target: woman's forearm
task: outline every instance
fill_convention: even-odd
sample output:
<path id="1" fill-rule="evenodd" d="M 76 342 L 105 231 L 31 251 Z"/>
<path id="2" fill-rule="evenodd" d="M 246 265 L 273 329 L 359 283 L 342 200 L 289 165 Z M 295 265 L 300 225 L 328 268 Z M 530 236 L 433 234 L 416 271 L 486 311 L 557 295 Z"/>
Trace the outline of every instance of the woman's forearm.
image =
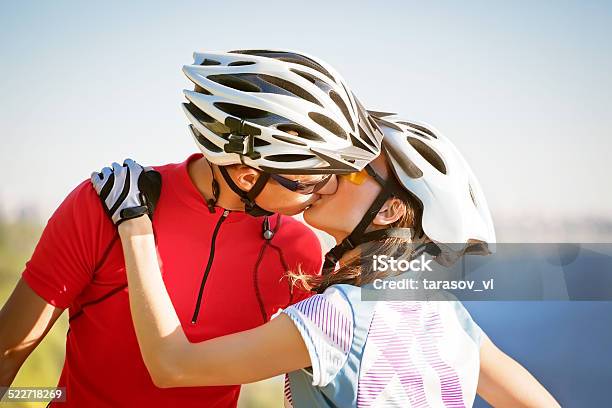
<path id="1" fill-rule="evenodd" d="M 130 306 L 135 329 L 143 359 L 154 382 L 159 387 L 173 387 L 238 384 L 256 381 L 299 369 L 310 365 L 310 357 L 299 332 L 289 317 L 281 316 L 262 326 L 249 330 L 198 343 L 190 343 L 183 330 L 163 281 L 159 266 L 152 228 L 148 219 L 141 217 L 120 224 L 119 231 L 124 252 L 128 281 Z"/>
<path id="2" fill-rule="evenodd" d="M 308 366 L 310 362 L 308 351 L 298 329 L 289 316 L 281 316 L 262 326 L 197 343 L 191 343 L 184 332 L 167 290 L 161 274 L 153 229 L 149 217 L 143 216 L 133 219 L 125 218 L 131 215 L 138 215 L 144 209 L 143 192 L 139 190 L 142 172 L 146 170 L 132 160 L 126 160 L 123 167 L 115 163 L 112 168 L 106 168 L 100 173 L 92 173 L 92 182 L 97 193 L 106 196 L 101 202 L 118 228 L 124 254 L 129 293 L 130 311 L 143 360 L 155 385 L 163 388 L 174 387 L 239 384 L 267 378 Z M 140 206 L 128 207 L 134 203 L 140 203 Z M 106 197 L 109 187 L 113 193 Z M 126 197 L 126 186 L 130 186 Z M 107 197 L 116 197 L 114 201 Z"/>
<path id="3" fill-rule="evenodd" d="M 155 383 L 162 383 L 165 377 L 172 375 L 172 367 L 176 366 L 178 357 L 171 352 L 177 350 L 188 341 L 183 331 L 179 320 L 164 284 L 159 266 L 152 227 L 150 222 L 146 217 L 126 221 L 118 226 L 123 248 L 128 279 L 130 308 L 136 333 L 144 361 Z"/>
<path id="4" fill-rule="evenodd" d="M 490 404 L 495 407 L 509 407 L 556 408 L 560 406 L 551 394 L 523 367 L 496 347 L 487 336 L 482 344 L 480 354 L 481 358 L 480 375 L 477 393 Z"/>

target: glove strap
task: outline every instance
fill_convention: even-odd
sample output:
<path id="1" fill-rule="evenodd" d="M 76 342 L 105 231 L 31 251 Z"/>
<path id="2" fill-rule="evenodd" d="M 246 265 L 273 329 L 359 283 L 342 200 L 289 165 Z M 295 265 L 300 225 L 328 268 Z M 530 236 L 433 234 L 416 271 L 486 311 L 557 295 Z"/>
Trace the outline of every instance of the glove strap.
<path id="1" fill-rule="evenodd" d="M 147 205 L 143 205 L 141 206 L 133 207 L 122 209 L 120 212 L 120 219 L 117 225 L 118 225 L 122 222 L 130 219 L 137 218 L 149 213 L 149 209 Z"/>

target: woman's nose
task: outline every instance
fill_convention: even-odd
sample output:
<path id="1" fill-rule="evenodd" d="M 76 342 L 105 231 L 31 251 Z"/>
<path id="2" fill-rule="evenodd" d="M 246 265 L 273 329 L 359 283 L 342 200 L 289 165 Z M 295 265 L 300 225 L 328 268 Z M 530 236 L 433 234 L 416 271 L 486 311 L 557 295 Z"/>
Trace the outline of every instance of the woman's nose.
<path id="1" fill-rule="evenodd" d="M 338 185 L 338 180 L 336 175 L 332 175 L 329 180 L 322 188 L 317 191 L 317 194 L 324 195 L 330 195 L 335 193 L 337 189 Z"/>

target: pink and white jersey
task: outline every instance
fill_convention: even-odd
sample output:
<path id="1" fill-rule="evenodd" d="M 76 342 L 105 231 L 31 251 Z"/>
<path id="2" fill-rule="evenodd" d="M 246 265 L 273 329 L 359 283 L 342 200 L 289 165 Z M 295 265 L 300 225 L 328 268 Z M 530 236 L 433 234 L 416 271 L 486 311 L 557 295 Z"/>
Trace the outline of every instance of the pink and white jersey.
<path id="1" fill-rule="evenodd" d="M 356 405 L 362 407 L 460 407 L 472 406 L 475 396 L 479 373 L 479 349 L 485 335 L 460 302 L 449 295 L 448 300 L 436 301 L 382 301 L 376 302 L 364 346 L 358 377 Z M 304 339 L 313 367 L 303 371 L 312 377 L 312 387 L 325 387 L 344 373 L 343 367 L 351 350 L 354 330 L 354 307 L 340 290 L 332 286 L 323 293 L 304 300 L 287 308 L 283 312 L 290 316 Z M 287 382 L 285 390 L 286 405 L 291 406 L 291 391 Z"/>

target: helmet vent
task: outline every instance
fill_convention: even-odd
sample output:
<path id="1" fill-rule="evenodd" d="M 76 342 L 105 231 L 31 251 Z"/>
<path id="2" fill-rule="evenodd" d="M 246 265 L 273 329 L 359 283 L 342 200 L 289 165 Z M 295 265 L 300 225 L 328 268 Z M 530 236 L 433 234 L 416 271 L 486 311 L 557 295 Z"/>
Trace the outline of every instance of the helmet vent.
<path id="1" fill-rule="evenodd" d="M 344 83 L 341 82 L 341 84 L 345 92 L 349 97 L 349 103 L 351 104 L 351 108 L 354 110 L 355 108 L 352 101 L 350 97 L 351 95 L 347 89 L 346 88 L 344 84 Z"/>
<path id="2" fill-rule="evenodd" d="M 246 80 L 242 79 L 237 75 L 212 75 L 207 77 L 209 79 L 217 83 L 240 91 L 247 92 L 261 92 L 261 89 L 253 83 Z"/>
<path id="3" fill-rule="evenodd" d="M 231 132 L 231 130 L 224 124 L 216 120 L 201 110 L 195 105 L 192 102 L 183 104 L 188 111 L 204 126 L 210 131 L 218 136 L 226 139 Z M 198 140 L 202 145 L 207 146 L 207 144 L 198 138 Z M 194 128 L 194 134 L 198 137 L 199 132 Z M 214 150 L 211 147 L 210 150 Z"/>
<path id="4" fill-rule="evenodd" d="M 297 154 L 277 154 L 275 155 L 266 156 L 265 159 L 276 162 L 292 162 L 303 161 L 311 159 L 317 157 L 313 155 Z"/>
<path id="5" fill-rule="evenodd" d="M 334 121 L 330 118 L 326 116 L 316 112 L 309 112 L 309 117 L 315 122 L 337 136 L 342 138 L 346 140 L 348 136 L 344 130 Z"/>
<path id="6" fill-rule="evenodd" d="M 306 57 L 300 55 L 294 54 L 287 54 L 286 53 L 287 57 L 282 57 L 278 58 L 279 60 L 291 63 L 297 64 L 308 67 L 315 70 L 324 75 L 333 81 L 332 75 L 324 68 L 320 65 L 314 61 Z"/>
<path id="7" fill-rule="evenodd" d="M 290 72 L 291 71 L 296 74 L 309 81 L 316 86 L 323 92 L 328 93 L 332 88 L 329 84 L 310 74 L 293 68 L 290 68 Z"/>
<path id="8" fill-rule="evenodd" d="M 358 124 L 360 125 L 358 126 L 360 138 L 368 144 L 372 148 L 376 148 L 375 144 L 374 143 L 366 133 L 363 129 L 363 125 L 362 124 Z"/>
<path id="9" fill-rule="evenodd" d="M 253 65 L 256 63 L 252 61 L 235 61 L 230 63 L 229 62 L 228 66 L 240 66 Z"/>
<path id="10" fill-rule="evenodd" d="M 278 140 L 288 143 L 301 146 L 307 146 L 307 144 L 303 142 L 297 140 L 281 135 L 272 135 L 272 137 Z"/>
<path id="11" fill-rule="evenodd" d="M 433 138 L 437 139 L 437 136 L 430 130 L 423 126 L 415 124 L 410 122 L 402 121 L 400 121 L 396 122 L 410 127 L 417 130 L 419 133 L 424 134 L 425 137 L 429 136 Z"/>
<path id="12" fill-rule="evenodd" d="M 439 171 L 440 173 L 447 174 L 447 170 L 443 160 L 442 159 L 439 154 L 422 141 L 416 138 L 408 136 L 408 141 L 413 148 L 431 165 Z"/>
<path id="13" fill-rule="evenodd" d="M 286 62 L 302 65 L 315 70 L 333 80 L 332 75 L 323 67 L 315 61 L 305 56 L 292 52 L 288 52 L 268 50 L 235 50 L 229 52 L 231 53 L 251 55 L 275 59 Z"/>
<path id="14" fill-rule="evenodd" d="M 190 128 L 198 143 L 205 147 L 208 151 L 211 151 L 215 153 L 219 153 L 223 151 L 222 149 L 214 144 L 200 133 L 193 125 L 189 125 Z"/>
<path id="15" fill-rule="evenodd" d="M 291 94 L 318 105 L 322 107 L 324 106 L 312 95 L 308 92 L 302 88 L 290 82 L 270 75 L 261 74 L 257 76 L 263 80 L 284 90 Z"/>
<path id="16" fill-rule="evenodd" d="M 195 92 L 207 95 L 212 95 L 211 92 L 210 92 L 204 88 L 196 84 L 194 90 Z"/>
<path id="17" fill-rule="evenodd" d="M 218 61 L 210 59 L 204 59 L 200 65 L 205 66 L 216 65 L 220 65 L 222 64 Z"/>
<path id="18" fill-rule="evenodd" d="M 370 124 L 370 125 L 372 128 L 372 130 L 380 130 L 379 126 L 378 125 L 374 119 L 373 119 L 371 115 L 367 115 L 367 119 Z"/>
<path id="19" fill-rule="evenodd" d="M 251 55 L 268 57 L 267 56 L 262 54 L 268 54 L 272 52 L 273 51 L 267 50 L 232 50 L 234 51 L 229 51 L 229 53 Z"/>
<path id="20" fill-rule="evenodd" d="M 265 111 L 258 109 L 235 104 L 222 102 L 215 102 L 214 106 L 226 113 L 241 119 L 256 119 L 263 118 L 269 115 L 269 113 Z"/>
<path id="21" fill-rule="evenodd" d="M 185 108 L 197 119 L 201 122 L 204 123 L 214 123 L 215 121 L 216 120 L 201 110 L 196 106 L 192 103 L 184 103 Z"/>
<path id="22" fill-rule="evenodd" d="M 472 187 L 472 185 L 470 184 L 468 184 L 469 189 L 469 193 L 472 201 L 475 207 L 478 207 Z"/>
<path id="23" fill-rule="evenodd" d="M 297 133 L 299 138 L 305 139 L 313 141 L 319 141 L 324 142 L 325 140 L 320 136 L 311 131 L 305 127 L 294 123 L 287 123 L 285 124 L 281 124 L 277 126 L 277 129 L 286 132 L 292 131 Z"/>
<path id="24" fill-rule="evenodd" d="M 424 176 L 423 175 L 422 171 L 407 157 L 405 156 L 400 159 L 401 164 L 402 162 L 402 167 L 407 175 L 413 179 L 418 179 Z"/>
<path id="25" fill-rule="evenodd" d="M 257 137 L 254 137 L 254 147 L 261 147 L 271 145 L 271 143 L 265 140 L 261 139 Z"/>
<path id="26" fill-rule="evenodd" d="M 313 76 L 312 75 L 296 69 L 292 68 L 289 70 L 296 74 L 309 81 L 313 84 L 314 84 L 317 82 L 317 78 Z"/>
<path id="27" fill-rule="evenodd" d="M 360 149 L 366 150 L 367 151 L 371 149 L 352 135 L 350 135 L 351 140 L 351 144 L 356 147 Z"/>
<path id="28" fill-rule="evenodd" d="M 351 128 L 354 132 L 354 125 L 353 121 L 350 116 L 348 109 L 346 105 L 342 99 L 339 94 L 332 90 L 329 92 L 329 96 L 340 109 L 345 117 L 347 121 L 351 126 Z"/>

